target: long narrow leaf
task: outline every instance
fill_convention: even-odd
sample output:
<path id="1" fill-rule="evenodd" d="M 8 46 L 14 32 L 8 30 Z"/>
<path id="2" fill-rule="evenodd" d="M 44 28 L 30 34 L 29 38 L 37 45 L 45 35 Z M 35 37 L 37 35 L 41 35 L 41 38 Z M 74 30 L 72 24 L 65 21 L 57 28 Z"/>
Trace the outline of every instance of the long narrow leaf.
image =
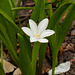
<path id="1" fill-rule="evenodd" d="M 12 26 L 18 34 L 18 31 L 21 35 L 22 33 L 16 25 L 14 21 L 1 9 L 0 10 L 0 14 L 4 16 L 11 24 L 12 22 Z"/>
<path id="2" fill-rule="evenodd" d="M 23 37 L 19 34 L 18 35 L 18 36 L 20 47 L 19 60 L 19 65 L 22 72 L 22 75 L 30 75 L 31 74 L 32 75 L 32 69 L 31 60 L 29 56 L 28 50 L 30 50 L 29 46 L 27 45 L 29 45 Z"/>
<path id="3" fill-rule="evenodd" d="M 71 24 L 74 18 L 75 18 L 74 12 L 75 13 L 75 9 L 74 9 L 74 6 L 72 7 L 72 5 L 71 5 L 71 8 L 70 8 L 71 10 L 70 9 L 68 14 L 65 19 L 63 20 L 62 24 L 59 26 L 59 23 L 58 22 L 60 19 L 58 18 L 58 19 L 56 19 L 57 20 L 57 22 L 55 21 L 55 19 L 53 20 L 56 24 L 54 25 L 54 28 L 51 25 L 52 29 L 55 29 L 55 35 L 51 37 L 49 40 L 51 46 L 51 49 L 52 49 L 52 54 L 53 54 L 53 75 L 54 75 L 54 68 L 56 65 L 57 64 L 57 55 L 58 55 L 58 52 L 63 41 L 64 41 L 67 32 L 68 32 L 68 30 L 71 25 Z M 60 9 L 57 10 L 59 12 L 54 14 L 58 14 L 60 12 Z M 65 9 L 64 7 L 65 7 L 65 4 L 64 7 L 62 7 L 63 8 L 63 10 Z M 59 15 L 57 15 L 58 17 Z M 65 30 L 64 32 L 63 30 Z M 56 16 L 53 16 L 56 17 Z M 62 32 L 62 35 L 61 35 Z M 60 16 L 62 15 L 62 14 Z M 71 21 L 69 22 L 69 21 Z M 53 24 L 53 22 L 52 23 Z M 65 27 L 65 26 L 67 26 Z M 71 9 L 72 8 L 72 9 Z M 59 10 L 59 11 L 58 10 Z M 59 41 L 59 42 L 58 41 Z"/>
<path id="4" fill-rule="evenodd" d="M 1 62 L 0 65 L 0 75 L 5 75 Z"/>
<path id="5" fill-rule="evenodd" d="M 34 44 L 32 52 L 32 63 L 33 75 L 35 75 L 36 70 L 36 66 L 37 62 L 36 64 L 38 55 L 39 54 L 40 44 L 41 43 L 38 42 L 34 43 Z"/>
<path id="6" fill-rule="evenodd" d="M 3 25 L 0 23 L 0 36 L 5 45 L 8 49 L 8 50 L 11 55 L 13 59 L 16 63 L 18 66 L 18 58 L 15 50 L 9 38 L 8 34 L 7 34 L 5 29 Z M 4 38 L 4 39 L 3 40 L 3 38 Z"/>
<path id="7" fill-rule="evenodd" d="M 62 0 L 62 4 L 72 3 L 75 4 L 75 0 Z"/>

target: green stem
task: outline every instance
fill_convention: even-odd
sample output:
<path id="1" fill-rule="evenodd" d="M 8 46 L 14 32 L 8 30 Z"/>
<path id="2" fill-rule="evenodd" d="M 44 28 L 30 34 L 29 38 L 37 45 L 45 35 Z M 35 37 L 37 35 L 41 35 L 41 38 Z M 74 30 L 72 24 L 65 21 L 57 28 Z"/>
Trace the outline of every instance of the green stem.
<path id="1" fill-rule="evenodd" d="M 18 13 L 17 12 L 17 17 L 20 29 L 21 29 L 21 25 L 22 26 L 20 21 Z"/>
<path id="2" fill-rule="evenodd" d="M 50 18 L 51 18 L 53 14 L 52 5 L 53 4 L 48 5 L 50 6 Z M 49 1 L 51 2 L 52 0 Z"/>
<path id="3" fill-rule="evenodd" d="M 53 14 L 52 5 L 51 3 L 50 8 L 50 18 L 51 18 Z"/>
<path id="4" fill-rule="evenodd" d="M 13 8 L 13 4 L 12 4 L 11 0 L 9 0 L 10 7 Z"/>
<path id="5" fill-rule="evenodd" d="M 52 4 L 47 5 L 47 4 L 46 5 L 46 8 L 50 8 L 51 9 L 47 11 L 47 12 L 49 16 L 49 18 L 51 18 L 53 14 L 52 5 Z M 49 2 L 46 0 L 46 3 L 47 3 Z M 51 3 L 51 0 L 50 1 Z"/>
<path id="6" fill-rule="evenodd" d="M 53 58 L 52 67 L 52 75 L 54 75 L 55 67 L 56 65 L 57 67 L 58 63 L 57 53 L 53 53 L 55 54 L 51 53 L 53 54 L 52 58 L 53 56 L 52 60 Z"/>
<path id="7" fill-rule="evenodd" d="M 34 0 L 35 4 L 37 3 L 37 0 Z"/>
<path id="8" fill-rule="evenodd" d="M 34 7 L 16 7 L 11 9 L 14 10 L 12 11 L 19 10 L 30 9 L 34 9 Z"/>
<path id="9" fill-rule="evenodd" d="M 18 12 L 19 11 L 15 11 L 14 16 L 14 21 L 16 17 L 16 16 Z M 21 2 L 21 0 L 18 0 L 17 7 L 19 7 Z M 12 10 L 12 9 L 11 8 L 11 10 Z"/>
<path id="10" fill-rule="evenodd" d="M 40 44 L 41 43 L 38 42 L 34 43 L 34 44 L 32 52 L 32 63 L 33 75 L 35 75 L 36 69 L 37 57 L 39 52 Z"/>
<path id="11" fill-rule="evenodd" d="M 45 57 L 46 49 L 48 44 L 46 42 L 45 44 L 41 44 L 40 50 L 39 53 L 39 75 L 42 75 L 42 70 Z"/>
<path id="12" fill-rule="evenodd" d="M 12 11 L 21 10 L 30 9 L 28 10 L 33 9 L 35 8 L 33 7 L 16 7 L 11 9 Z M 50 8 L 45 8 L 45 10 L 50 10 Z"/>
<path id="13" fill-rule="evenodd" d="M 1 63 L 3 67 L 3 44 L 1 40 Z"/>

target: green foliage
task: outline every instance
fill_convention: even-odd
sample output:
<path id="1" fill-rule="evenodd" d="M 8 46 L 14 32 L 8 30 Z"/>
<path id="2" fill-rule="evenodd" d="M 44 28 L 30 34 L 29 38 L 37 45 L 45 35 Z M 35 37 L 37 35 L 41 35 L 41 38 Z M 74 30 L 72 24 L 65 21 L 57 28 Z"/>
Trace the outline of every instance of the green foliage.
<path id="1" fill-rule="evenodd" d="M 17 48 L 16 35 L 17 32 L 14 30 L 18 29 L 19 30 L 17 26 L 16 25 L 13 20 L 12 12 L 10 8 L 9 1 L 8 0 L 6 1 L 2 0 L 0 4 L 0 36 L 5 46 L 8 48 L 9 52 L 11 55 L 14 61 L 18 64 L 18 58 L 16 52 Z M 5 5 L 6 5 L 6 6 L 5 7 Z M 8 9 L 7 10 L 7 8 L 8 8 Z M 19 31 L 19 32 L 20 32 L 21 31 Z"/>
<path id="2" fill-rule="evenodd" d="M 24 38 L 24 37 L 21 36 L 20 34 L 18 34 L 19 44 L 20 44 L 20 53 L 19 53 L 19 65 L 20 65 L 20 69 L 21 69 L 22 73 L 24 75 L 26 74 L 27 75 L 31 74 L 32 75 L 32 65 L 31 65 L 31 59 L 30 58 L 31 58 L 31 53 L 28 53 L 31 52 L 31 48 L 30 45 L 28 44 L 27 39 Z M 29 57 L 30 54 L 30 57 Z M 28 51 L 30 51 L 28 52 Z"/>
<path id="3" fill-rule="evenodd" d="M 39 70 L 38 68 L 39 72 L 38 70 L 39 74 L 40 75 L 42 75 L 42 70 L 45 57 L 46 49 L 48 44 L 41 44 L 41 47 L 39 53 Z"/>
<path id="4" fill-rule="evenodd" d="M 62 0 L 63 5 L 64 4 L 71 3 L 75 4 L 75 0 Z"/>
<path id="5" fill-rule="evenodd" d="M 1 62 L 0 65 L 0 75 L 5 75 Z"/>
<path id="6" fill-rule="evenodd" d="M 35 21 L 36 23 L 39 17 L 40 12 L 39 12 L 41 8 L 41 5 L 44 0 L 38 0 L 36 5 L 35 6 L 34 10 L 31 16 L 31 19 Z M 37 15 L 36 16 L 36 14 L 37 14 Z"/>
<path id="7" fill-rule="evenodd" d="M 40 44 L 39 42 L 33 43 L 33 48 L 32 48 L 27 36 L 24 34 L 23 33 L 16 25 L 14 21 L 15 21 L 16 16 L 18 12 L 19 11 L 12 11 L 11 9 L 15 8 L 15 0 L 0 0 L 1 1 L 0 4 L 0 38 L 3 42 L 3 43 L 7 48 L 10 54 L 15 62 L 20 68 L 22 72 L 23 75 L 28 75 L 32 74 L 30 75 L 35 75 L 36 73 L 40 75 L 42 74 L 42 68 L 45 56 L 46 49 L 48 44 Z M 45 4 L 49 2 L 46 0 L 34 0 L 35 4 L 35 6 L 32 13 L 31 18 L 33 20 L 36 22 L 37 22 L 39 18 L 39 22 L 43 19 L 47 17 L 48 16 L 50 20 L 49 21 L 48 29 L 51 29 L 55 31 L 55 34 L 52 36 L 48 38 L 50 46 L 52 51 L 53 59 L 53 70 L 52 75 L 54 75 L 54 71 L 55 67 L 58 63 L 57 57 L 59 49 L 60 49 L 61 45 L 63 42 L 65 38 L 66 34 L 68 31 L 70 27 L 72 22 L 75 18 L 75 0 L 65 0 L 61 1 L 61 4 L 53 14 L 52 5 L 53 4 L 47 5 Z M 17 47 L 16 34 L 17 34 L 20 46 L 20 50 L 19 57 L 17 55 L 16 50 L 17 52 Z M 68 9 L 69 11 L 67 15 L 61 24 L 60 23 L 61 18 L 65 13 L 65 11 L 66 13 Z M 4 75 L 5 74 L 1 65 L 0 63 L 0 75 Z M 37 57 L 39 53 L 39 66 L 36 65 L 37 63 Z M 21 0 L 19 0 L 17 6 L 21 6 L 20 5 Z M 46 14 L 45 9 L 48 8 L 50 9 L 48 10 L 47 11 L 48 14 Z M 56 0 L 51 0 L 51 2 L 55 2 Z M 36 70 L 36 66 L 39 68 L 37 69 Z M 37 72 L 35 71 L 37 70 Z M 59 1 L 61 0 L 58 0 Z M 19 17 L 18 18 L 19 20 Z M 20 21 L 19 22 L 20 24 Z"/>
<path id="8" fill-rule="evenodd" d="M 64 5 L 57 9 L 57 10 L 52 17 L 49 24 L 49 28 L 55 30 L 55 35 L 54 35 L 48 39 L 50 40 L 49 41 L 51 48 L 53 56 L 53 67 L 54 69 L 57 64 L 57 58 L 58 52 L 63 41 L 64 41 L 66 34 L 70 27 L 72 22 L 73 21 L 75 17 L 74 12 L 75 14 L 74 6 L 70 5 L 72 4 L 67 4 L 65 5 Z M 61 17 L 62 17 L 62 15 L 66 10 L 66 8 L 67 10 L 69 6 L 69 12 L 65 19 L 63 21 L 61 25 L 59 25 Z M 61 34 L 62 32 L 62 36 Z M 59 43 L 59 41 L 60 41 L 60 42 Z M 56 63 L 56 64 L 55 65 L 55 63 Z"/>

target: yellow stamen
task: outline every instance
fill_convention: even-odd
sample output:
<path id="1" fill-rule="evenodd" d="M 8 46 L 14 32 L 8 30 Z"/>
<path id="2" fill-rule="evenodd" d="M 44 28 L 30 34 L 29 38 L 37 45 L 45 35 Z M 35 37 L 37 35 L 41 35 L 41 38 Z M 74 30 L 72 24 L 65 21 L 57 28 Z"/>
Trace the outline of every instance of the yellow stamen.
<path id="1" fill-rule="evenodd" d="M 36 38 L 39 38 L 39 34 L 36 34 Z"/>

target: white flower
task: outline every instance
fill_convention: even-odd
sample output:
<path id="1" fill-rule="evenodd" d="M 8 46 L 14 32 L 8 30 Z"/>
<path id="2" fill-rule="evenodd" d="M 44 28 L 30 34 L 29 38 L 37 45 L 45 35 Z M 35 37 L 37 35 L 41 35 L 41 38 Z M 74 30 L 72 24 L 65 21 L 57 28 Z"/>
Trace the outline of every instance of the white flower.
<path id="1" fill-rule="evenodd" d="M 40 22 L 38 26 L 37 25 L 34 21 L 30 19 L 29 22 L 30 28 L 26 27 L 22 27 L 22 29 L 29 37 L 30 35 L 30 42 L 38 42 L 36 41 L 43 43 L 47 43 L 48 41 L 45 37 L 51 36 L 51 35 L 55 33 L 53 30 L 47 29 L 46 31 L 46 29 L 48 25 L 48 19 L 46 19 L 48 18 L 44 19 Z"/>
<path id="2" fill-rule="evenodd" d="M 58 74 L 63 73 L 69 71 L 70 67 L 70 61 L 65 62 L 67 63 L 63 63 L 56 67 L 55 66 L 55 70 L 54 74 Z M 52 68 L 48 73 L 48 75 L 52 75 Z"/>

